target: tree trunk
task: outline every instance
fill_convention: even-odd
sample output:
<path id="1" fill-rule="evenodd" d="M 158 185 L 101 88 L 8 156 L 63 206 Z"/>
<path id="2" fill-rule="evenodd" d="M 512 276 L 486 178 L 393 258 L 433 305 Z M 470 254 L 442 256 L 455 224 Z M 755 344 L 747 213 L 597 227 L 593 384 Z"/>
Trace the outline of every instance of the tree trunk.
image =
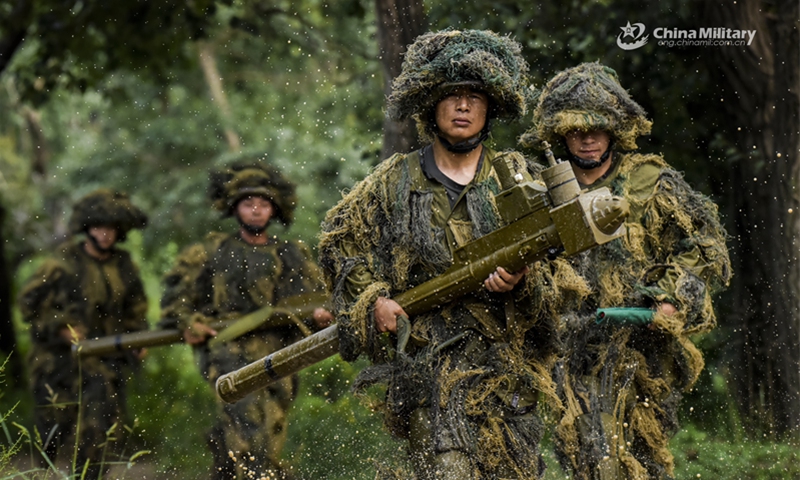
<path id="1" fill-rule="evenodd" d="M 4 22 L 0 39 L 0 73 L 6 70 L 14 55 L 19 49 L 27 34 L 28 26 L 33 12 L 34 2 L 27 0 L 17 0 L 11 11 L 6 13 L 9 19 L 15 19 L 10 22 Z"/>
<path id="2" fill-rule="evenodd" d="M 14 350 L 15 344 L 15 339 L 11 314 L 11 288 L 9 283 L 8 266 L 6 259 L 5 251 L 4 222 L 6 213 L 4 205 L 0 204 L 0 352 L 6 353 L 10 353 Z"/>
<path id="3" fill-rule="evenodd" d="M 212 100 L 217 106 L 220 112 L 223 123 L 223 130 L 228 144 L 231 151 L 236 152 L 240 151 L 241 147 L 241 142 L 239 137 L 233 128 L 233 117 L 229 103 L 223 89 L 221 76 L 217 67 L 216 60 L 212 47 L 209 43 L 200 41 L 198 45 L 199 58 L 206 82 L 209 87 Z"/>
<path id="4" fill-rule="evenodd" d="M 9 263 L 6 258 L 4 228 L 6 213 L 4 205 L 0 204 L 0 353 L 7 355 L 11 355 L 7 367 L 10 378 L 20 378 L 22 362 L 16 351 L 16 338 L 12 318 L 12 291 L 9 272 Z"/>
<path id="5" fill-rule="evenodd" d="M 39 112 L 27 106 L 22 106 L 20 109 L 22 115 L 25 119 L 31 138 L 34 147 L 32 150 L 32 165 L 31 163 L 32 172 L 44 178 L 51 156 L 47 140 L 45 136 L 41 121 L 41 116 Z"/>
<path id="6" fill-rule="evenodd" d="M 405 50 L 417 37 L 427 30 L 427 21 L 421 0 L 375 0 L 378 25 L 378 35 L 381 61 L 384 75 L 384 91 L 386 96 L 390 93 L 392 81 L 401 71 L 402 61 Z M 420 147 L 414 121 L 410 119 L 403 122 L 397 122 L 385 117 L 383 126 L 384 132 L 381 159 L 386 158 L 397 152 L 408 152 Z"/>
<path id="7" fill-rule="evenodd" d="M 730 353 L 732 381 L 742 417 L 748 430 L 782 437 L 800 426 L 800 263 L 798 257 L 800 234 L 800 213 L 797 190 L 800 141 L 800 67 L 799 13 L 797 0 L 780 0 L 773 3 L 760 0 L 741 0 L 737 2 L 701 2 L 700 6 L 702 25 L 757 30 L 752 43 L 749 47 L 727 46 L 714 47 L 714 52 L 705 57 L 709 69 L 716 75 L 720 98 L 714 100 L 728 119 L 721 119 L 725 137 L 734 141 L 740 154 L 732 164 L 730 180 L 731 240 L 734 274 L 733 311 L 731 317 L 721 319 L 733 327 L 740 342 L 735 342 Z"/>

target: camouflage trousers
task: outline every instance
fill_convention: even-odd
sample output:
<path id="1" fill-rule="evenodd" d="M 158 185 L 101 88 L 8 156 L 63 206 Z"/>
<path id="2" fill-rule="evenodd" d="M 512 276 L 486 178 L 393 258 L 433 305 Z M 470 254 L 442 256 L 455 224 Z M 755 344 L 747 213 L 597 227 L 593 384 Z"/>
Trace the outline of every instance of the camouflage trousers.
<path id="1" fill-rule="evenodd" d="M 633 332 L 630 327 L 609 334 L 602 342 L 581 343 L 557 370 L 556 377 L 560 386 L 560 395 L 566 408 L 554 436 L 556 454 L 564 467 L 573 473 L 575 480 L 667 480 L 672 478 L 674 468 L 672 455 L 668 448 L 669 440 L 678 427 L 677 407 L 682 395 L 683 386 L 680 349 L 676 341 L 666 335 L 651 331 Z"/>
<path id="2" fill-rule="evenodd" d="M 85 358 L 79 362 L 73 359 L 68 347 L 46 349 L 35 345 L 29 357 L 33 392 L 36 407 L 34 413 L 36 427 L 42 440 L 45 452 L 54 463 L 58 460 L 71 462 L 77 435 L 77 471 L 81 472 L 86 462 L 90 464 L 86 478 L 96 478 L 100 472 L 106 470 L 109 462 L 118 460 L 117 456 L 125 430 L 123 425 L 125 416 L 125 378 L 122 374 L 122 363 L 115 359 Z"/>
<path id="3" fill-rule="evenodd" d="M 252 394 L 233 404 L 218 403 L 217 421 L 208 434 L 207 440 L 213 456 L 212 478 L 218 479 L 251 478 L 288 478 L 280 464 L 280 456 L 287 437 L 288 429 L 287 412 L 296 395 L 298 379 L 294 376 L 282 380 Z M 219 376 L 242 367 L 283 347 L 284 343 L 279 335 L 256 332 L 205 351 L 200 363 L 204 375 L 213 386 Z"/>
<path id="4" fill-rule="evenodd" d="M 529 388 L 530 383 L 520 382 L 520 371 L 506 369 L 511 365 L 501 360 L 507 345 L 494 343 L 476 332 L 470 330 L 448 348 L 440 349 L 429 346 L 411 356 L 403 355 L 388 364 L 377 364 L 363 371 L 356 381 L 357 386 L 388 382 L 384 422 L 393 434 L 409 440 L 409 457 L 416 480 L 465 480 L 498 479 L 534 480 L 542 478 L 545 466 L 538 447 L 545 428 L 536 411 L 538 393 Z M 387 472 L 381 471 L 378 478 L 387 478 Z"/>

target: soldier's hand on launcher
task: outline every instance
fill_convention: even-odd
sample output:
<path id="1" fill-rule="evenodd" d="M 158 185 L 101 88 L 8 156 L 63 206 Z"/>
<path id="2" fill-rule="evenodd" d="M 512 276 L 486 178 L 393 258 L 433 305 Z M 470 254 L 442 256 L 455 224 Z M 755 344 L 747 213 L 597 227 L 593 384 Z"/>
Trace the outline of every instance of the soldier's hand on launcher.
<path id="1" fill-rule="evenodd" d="M 71 328 L 68 326 L 62 327 L 59 331 L 59 337 L 69 343 L 79 342 L 85 339 L 86 335 L 86 329 L 83 325 L 79 325 Z"/>
<path id="2" fill-rule="evenodd" d="M 327 310 L 323 308 L 319 307 L 314 310 L 313 315 L 313 319 L 317 327 L 321 329 L 329 326 L 333 322 L 334 318 L 333 314 Z"/>
<path id="3" fill-rule="evenodd" d="M 497 267 L 496 271 L 489 275 L 489 277 L 484 282 L 485 287 L 488 291 L 498 293 L 511 291 L 530 270 L 526 265 L 523 269 L 515 273 L 509 273 L 502 267 Z"/>
<path id="4" fill-rule="evenodd" d="M 190 327 L 184 330 L 183 337 L 185 342 L 190 345 L 198 345 L 204 343 L 208 337 L 216 336 L 218 332 L 202 322 L 193 322 Z"/>
<path id="5" fill-rule="evenodd" d="M 383 297 L 378 297 L 375 302 L 374 307 L 374 316 L 376 329 L 381 333 L 386 332 L 397 333 L 397 316 L 401 315 L 408 316 L 401 306 L 394 300 Z"/>
<path id="6" fill-rule="evenodd" d="M 656 311 L 664 314 L 668 316 L 674 315 L 677 311 L 677 308 L 672 304 L 667 302 L 657 303 Z M 647 327 L 651 330 L 656 330 L 657 328 L 654 323 L 650 323 Z"/>
<path id="7" fill-rule="evenodd" d="M 663 302 L 659 304 L 657 310 L 662 313 L 666 315 L 670 316 L 676 313 L 677 312 L 677 308 L 672 304 L 667 302 Z"/>

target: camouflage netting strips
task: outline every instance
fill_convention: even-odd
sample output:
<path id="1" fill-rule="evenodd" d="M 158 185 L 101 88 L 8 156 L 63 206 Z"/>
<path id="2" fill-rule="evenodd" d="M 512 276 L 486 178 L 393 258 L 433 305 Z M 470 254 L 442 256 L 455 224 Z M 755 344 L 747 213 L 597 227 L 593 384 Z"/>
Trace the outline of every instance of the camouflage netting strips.
<path id="1" fill-rule="evenodd" d="M 295 185 L 270 164 L 246 159 L 234 162 L 225 168 L 211 172 L 208 194 L 213 203 L 213 208 L 222 212 L 224 217 L 232 215 L 237 202 L 247 196 L 262 196 L 271 201 L 276 210 L 275 216 L 280 222 L 287 226 L 292 223 L 297 201 Z M 245 157 L 253 156 L 246 153 Z"/>
<path id="2" fill-rule="evenodd" d="M 400 75 L 393 80 L 391 95 L 387 98 L 387 116 L 397 120 L 403 120 L 412 117 L 416 119 L 421 138 L 432 142 L 435 124 L 430 117 L 430 112 L 443 93 L 439 90 L 442 85 L 476 82 L 491 97 L 492 107 L 490 112 L 493 118 L 513 120 L 524 116 L 530 91 L 527 78 L 528 66 L 522 57 L 520 45 L 508 36 L 500 36 L 490 31 L 470 30 L 445 30 L 420 36 L 408 49 Z"/>
<path id="3" fill-rule="evenodd" d="M 681 382 L 671 376 L 688 377 L 690 368 L 702 368 L 702 362 L 690 366 L 680 344 L 664 333 L 647 331 L 635 332 L 630 329 L 619 329 L 608 337 L 599 334 L 574 345 L 586 349 L 586 356 L 592 357 L 593 370 L 580 375 L 567 374 L 558 382 L 564 388 L 565 413 L 556 429 L 555 439 L 559 461 L 570 465 L 577 479 L 595 479 L 593 470 L 609 456 L 618 458 L 627 474 L 619 478 L 634 479 L 668 478 L 664 474 L 672 474 L 673 459 L 668 447 L 669 439 L 678 428 L 677 407 L 682 395 Z M 605 448 L 599 448 L 600 441 L 583 442 L 578 439 L 589 437 L 605 439 Z M 676 363 L 664 371 L 660 371 L 672 357 Z M 586 414 L 587 405 L 596 405 L 594 412 Z M 594 320 L 589 316 L 582 319 L 589 325 Z M 573 357 L 572 362 L 579 362 L 578 358 Z"/>
<path id="4" fill-rule="evenodd" d="M 647 119 L 645 110 L 632 99 L 628 93 L 620 84 L 615 70 L 597 63 L 585 63 L 576 67 L 560 72 L 541 89 L 534 93 L 534 103 L 533 126 L 520 137 L 520 142 L 526 146 L 541 148 L 541 142 L 546 141 L 553 145 L 561 144 L 566 133 L 573 130 L 587 131 L 597 129 L 608 132 L 614 138 L 616 147 L 623 150 L 636 150 L 636 137 L 650 133 L 652 122 Z"/>
<path id="5" fill-rule="evenodd" d="M 352 188 L 340 204 L 328 211 L 320 237 L 320 265 L 331 274 L 325 277 L 334 299 L 343 299 L 341 294 L 347 286 L 345 281 L 353 269 L 361 265 L 369 265 L 375 273 L 374 279 L 352 304 L 335 305 L 334 309 L 343 314 L 339 320 L 340 336 L 340 352 L 345 360 L 352 361 L 365 352 L 375 362 L 383 361 L 382 354 L 370 347 L 378 345 L 371 327 L 371 307 L 379 296 L 391 297 L 391 291 L 399 292 L 407 289 L 411 267 L 420 266 L 434 276 L 443 273 L 451 264 L 450 254 L 441 240 L 445 233 L 440 229 L 430 232 L 432 192 L 418 192 L 412 196 L 408 168 L 403 155 L 397 155 L 378 165 L 370 176 Z M 535 311 L 555 314 L 556 305 L 570 298 L 571 292 L 586 288 L 576 276 L 560 262 L 555 262 L 552 272 L 536 269 L 526 278 L 547 275 L 546 283 L 534 285 L 527 281 L 525 295 Z M 469 227 L 470 233 L 463 233 L 465 241 L 485 234 L 498 224 L 496 206 L 484 204 L 494 191 L 488 188 L 471 188 L 467 195 L 467 202 L 482 218 L 475 219 Z M 481 316 L 481 310 L 470 313 Z"/>
<path id="6" fill-rule="evenodd" d="M 439 442 L 467 453 L 477 461 L 473 478 L 491 478 L 485 472 L 514 470 L 515 478 L 536 478 L 543 469 L 538 445 L 544 433 L 544 424 L 536 414 L 503 416 L 504 407 L 496 393 L 522 377 L 533 379 L 526 387 L 532 391 L 543 388 L 546 399 L 555 402 L 555 386 L 550 379 L 548 366 L 526 360 L 521 351 L 507 345 L 494 345 L 483 355 L 497 359 L 489 365 L 464 370 L 453 367 L 455 363 L 463 361 L 458 351 L 446 355 L 436 354 L 430 349 L 413 357 L 400 353 L 393 362 L 374 365 L 363 370 L 353 385 L 354 392 L 367 401 L 371 408 L 382 413 L 387 427 L 392 434 L 400 438 L 408 438 L 408 419 L 416 409 L 428 405 L 433 413 L 431 417 L 434 432 L 444 432 Z M 385 383 L 390 378 L 392 384 L 383 403 L 366 396 L 366 389 L 372 385 Z M 399 478 L 414 478 L 411 474 Z M 380 475 L 389 475 L 386 470 Z"/>
<path id="7" fill-rule="evenodd" d="M 641 212 L 642 222 L 625 224 L 630 231 L 624 240 L 624 248 L 633 259 L 626 264 L 632 269 L 636 266 L 648 269 L 629 271 L 628 279 L 639 282 L 613 287 L 606 283 L 605 291 L 637 291 L 660 301 L 676 303 L 687 318 L 683 330 L 670 328 L 671 333 L 685 335 L 707 332 L 716 326 L 716 319 L 711 303 L 711 296 L 727 286 L 731 277 L 726 240 L 726 232 L 719 219 L 717 206 L 706 197 L 694 191 L 677 171 L 669 168 L 661 155 L 627 155 L 619 168 L 618 178 L 611 185 L 613 194 L 626 196 L 631 204 L 632 210 Z M 643 165 L 652 165 L 661 169 L 653 192 L 632 193 L 627 178 Z M 675 291 L 669 296 L 647 287 L 648 277 L 662 268 L 666 271 L 662 276 L 675 278 Z M 700 262 L 690 270 L 681 265 L 680 255 L 694 250 L 702 252 Z M 614 271 L 614 266 L 610 265 L 598 271 Z M 656 266 L 647 258 L 656 255 Z M 607 298 L 607 301 L 622 300 L 621 298 Z"/>
<path id="8" fill-rule="evenodd" d="M 336 272 L 337 284 L 330 284 L 333 275 L 327 275 L 328 289 L 333 292 L 333 299 L 343 299 L 341 294 L 351 270 L 360 265 L 370 265 L 376 272 L 375 280 L 353 305 L 335 305 L 334 310 L 344 313 L 344 321 L 340 320 L 340 352 L 345 360 L 353 361 L 363 352 L 368 353 L 373 361 L 381 361 L 380 353 L 364 352 L 371 345 L 375 345 L 374 329 L 370 328 L 371 308 L 378 296 L 390 297 L 390 283 L 399 291 L 407 289 L 409 269 L 413 264 L 421 264 L 440 275 L 450 264 L 449 254 L 443 245 L 426 234 L 415 233 L 414 228 L 429 227 L 431 215 L 429 194 L 417 196 L 415 201 L 409 202 L 410 182 L 408 170 L 403 156 L 397 155 L 378 165 L 370 176 L 358 184 L 346 195 L 341 203 L 328 212 L 320 236 L 320 265 L 329 272 Z M 363 250 L 363 254 L 351 256 L 338 247 L 338 242 L 347 242 Z M 419 220 L 415 223 L 410 222 L 412 217 Z M 405 207 L 408 203 L 413 203 L 410 209 Z"/>
<path id="9" fill-rule="evenodd" d="M 118 230 L 118 241 L 124 241 L 128 231 L 132 229 L 141 229 L 146 226 L 148 220 L 146 214 L 136 206 L 132 204 L 127 194 L 107 189 L 99 189 L 81 198 L 74 206 L 72 215 L 69 222 L 69 229 L 71 233 L 78 234 L 86 231 L 89 227 L 106 225 L 115 226 Z"/>
<path id="10" fill-rule="evenodd" d="M 408 288 L 412 267 L 438 275 L 452 262 L 440 237 L 444 232 L 431 231 L 431 191 L 411 190 L 408 164 L 402 154 L 378 164 L 373 173 L 347 193 L 343 202 L 328 213 L 320 238 L 320 260 L 337 304 L 340 350 L 343 358 L 352 362 L 363 352 L 376 364 L 360 373 L 354 385 L 354 390 L 363 391 L 371 385 L 390 384 L 385 402 L 370 398 L 374 409 L 383 413 L 387 428 L 398 437 L 407 438 L 409 417 L 419 406 L 434 409 L 434 426 L 449 418 L 458 428 L 441 428 L 445 431 L 457 431 L 462 439 L 456 449 L 471 453 L 480 469 L 488 471 L 501 468 L 523 471 L 517 478 L 536 478 L 540 466 L 537 445 L 544 428 L 533 411 L 525 415 L 504 415 L 511 400 L 510 385 L 515 385 L 559 409 L 559 403 L 550 374 L 557 347 L 554 320 L 564 301 L 580 302 L 590 291 L 564 259 L 534 265 L 526 280 L 512 328 L 490 328 L 497 319 L 487 313 L 483 302 L 467 298 L 438 310 L 415 316 L 412 328 L 411 355 L 398 354 L 394 361 L 387 363 L 385 345 L 372 326 L 372 305 L 377 297 Z M 486 362 L 476 360 L 477 355 L 465 359 L 461 346 L 434 353 L 433 349 L 466 328 L 472 331 L 463 341 L 471 342 L 478 338 L 497 338 L 484 347 Z M 369 266 L 374 275 L 352 303 L 346 300 L 347 280 L 360 266 Z M 492 225 L 493 208 L 474 208 L 476 236 L 482 235 L 482 226 Z M 474 187 L 469 193 L 476 207 L 490 191 Z M 380 470 L 388 479 L 397 474 L 391 466 Z M 522 312 L 540 312 L 538 316 Z"/>
<path id="11" fill-rule="evenodd" d="M 595 433 L 602 439 L 604 430 L 614 430 L 604 437 L 630 479 L 666 478 L 673 471 L 673 459 L 668 447 L 669 439 L 678 427 L 677 408 L 683 392 L 694 385 L 704 365 L 702 355 L 689 338 L 691 334 L 708 332 L 717 324 L 710 297 L 728 283 L 731 275 L 725 241 L 725 232 L 718 219 L 716 206 L 707 198 L 692 190 L 679 173 L 669 168 L 660 155 L 620 155 L 617 175 L 610 186 L 614 194 L 623 195 L 630 201 L 633 220 L 627 223 L 628 233 L 625 238 L 584 254 L 576 265 L 578 271 L 590 284 L 594 293 L 589 303 L 599 307 L 646 304 L 645 298 L 673 303 L 680 310 L 672 316 L 656 314 L 650 328 L 603 328 L 595 325 L 593 310 L 587 308 L 577 314 L 568 316 L 564 330 L 569 331 L 566 368 L 560 381 L 565 412 L 555 434 L 560 461 L 572 465 L 578 479 L 593 479 L 593 468 L 609 453 L 598 450 L 597 444 L 579 440 Z M 657 278 L 671 280 L 675 290 L 667 292 Z M 683 259 L 696 253 L 696 263 Z M 653 178 L 645 182 L 636 181 L 641 177 Z"/>

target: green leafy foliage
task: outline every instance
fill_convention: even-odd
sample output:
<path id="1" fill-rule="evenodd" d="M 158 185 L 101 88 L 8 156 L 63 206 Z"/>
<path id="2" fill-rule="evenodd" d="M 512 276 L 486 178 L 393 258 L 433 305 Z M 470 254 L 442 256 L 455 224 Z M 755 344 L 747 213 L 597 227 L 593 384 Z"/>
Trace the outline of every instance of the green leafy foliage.
<path id="1" fill-rule="evenodd" d="M 366 366 L 365 362 L 347 364 L 335 356 L 302 372 L 299 395 L 290 412 L 289 439 L 283 454 L 302 478 L 354 479 L 374 479 L 375 462 L 390 460 L 401 463 L 405 457 L 405 443 L 390 437 L 382 427 L 380 415 L 371 412 L 349 392 L 350 381 L 360 369 Z"/>
<path id="2" fill-rule="evenodd" d="M 12 55 L 16 56 L 10 72 L 16 79 L 23 97 L 38 103 L 45 102 L 55 89 L 83 91 L 104 81 L 107 76 L 124 70 L 155 78 L 164 83 L 176 68 L 189 66 L 193 62 L 183 49 L 185 42 L 203 37 L 214 18 L 212 14 L 217 4 L 214 0 L 168 0 L 156 2 L 104 2 L 99 0 L 73 1 L 46 0 L 42 1 L 5 1 L 0 4 L 1 17 L 0 28 L 4 51 L 4 66 Z M 8 43 L 23 40 L 14 51 Z"/>
<path id="3" fill-rule="evenodd" d="M 209 230 L 236 227 L 218 222 L 206 196 L 209 169 L 226 161 L 230 154 L 223 136 L 223 121 L 211 98 L 201 72 L 174 68 L 168 85 L 145 75 L 118 72 L 82 95 L 63 89 L 52 92 L 41 114 L 41 122 L 51 154 L 45 175 L 34 173 L 24 159 L 33 147 L 16 144 L 15 139 L 27 137 L 19 126 L 0 140 L 0 162 L 8 166 L 9 193 L 22 192 L 30 201 L 10 201 L 18 219 L 7 228 L 14 231 L 35 230 L 38 238 L 11 236 L 11 251 L 29 252 L 29 242 L 36 248 L 49 248 L 59 239 L 57 226 L 67 221 L 72 201 L 102 185 L 127 191 L 150 216 L 150 223 L 143 236 L 148 258 L 175 241 L 180 247 L 201 239 Z M 281 27 L 283 37 L 259 37 L 235 28 L 221 27 L 214 40 L 218 64 L 233 115 L 231 127 L 240 137 L 244 151 L 264 155 L 300 186 L 296 225 L 290 234 L 314 245 L 317 227 L 323 214 L 338 199 L 340 190 L 349 187 L 374 164 L 380 147 L 381 95 L 378 63 L 358 55 L 375 48 L 363 39 L 356 39 L 357 32 L 369 32 L 367 18 L 341 16 L 336 9 L 310 4 L 306 11 L 277 13 L 262 20 L 261 28 Z M 220 12 L 220 21 L 232 18 L 236 10 L 232 7 Z M 337 29 L 354 37 L 342 36 L 335 42 L 329 40 Z M 25 122 L 21 111 L 14 111 L 17 125 Z M 187 43 L 184 48 L 196 55 L 196 47 Z M 325 28 L 315 28 L 313 21 L 320 21 Z M 346 48 L 342 42 L 351 41 L 354 48 Z M 7 79 L 12 92 L 17 84 Z M 162 273 L 169 265 L 158 265 Z"/>
<path id="4" fill-rule="evenodd" d="M 141 428 L 137 432 L 136 444 L 155 452 L 155 458 L 150 460 L 156 465 L 155 471 L 169 478 L 201 478 L 210 470 L 211 454 L 207 450 L 204 432 L 211 427 L 216 410 L 216 405 L 209 386 L 202 378 L 197 370 L 189 347 L 180 345 L 152 350 L 142 368 L 129 384 L 129 410 L 136 413 Z"/>
<path id="5" fill-rule="evenodd" d="M 678 433 L 670 444 L 675 455 L 676 471 L 676 478 L 771 480 L 798 478 L 800 474 L 797 444 L 750 440 L 732 442 L 727 438 L 713 435 L 689 425 Z"/>

